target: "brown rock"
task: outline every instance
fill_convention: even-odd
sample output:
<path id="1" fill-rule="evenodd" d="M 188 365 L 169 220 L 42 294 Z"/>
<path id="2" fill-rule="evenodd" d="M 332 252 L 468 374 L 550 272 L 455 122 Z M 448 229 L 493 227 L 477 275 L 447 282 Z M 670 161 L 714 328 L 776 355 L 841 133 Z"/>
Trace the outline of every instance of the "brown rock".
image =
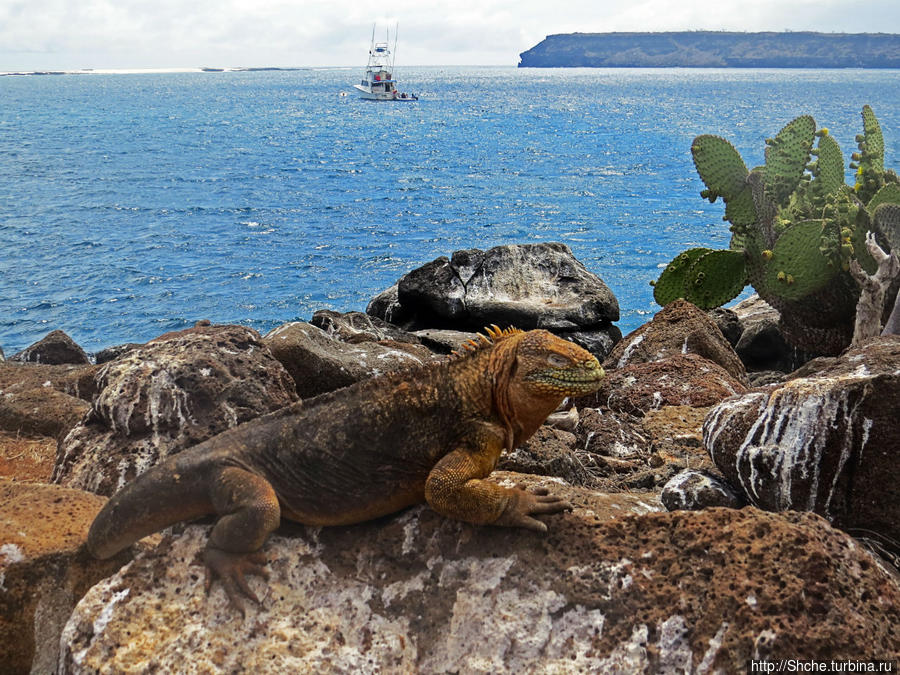
<path id="1" fill-rule="evenodd" d="M 681 465 L 697 469 L 704 468 L 712 468 L 712 463 L 702 444 L 702 425 L 710 408 L 680 405 L 664 407 L 648 411 L 641 420 L 643 429 L 650 441 L 650 449 L 665 462 L 677 462 Z"/>
<path id="2" fill-rule="evenodd" d="M 651 362 L 635 362 L 607 373 L 604 383 L 595 394 L 575 400 L 579 408 L 603 406 L 612 410 L 640 416 L 651 410 L 669 406 L 707 407 L 715 404 L 730 396 L 746 392 L 746 387 L 720 366 L 694 353 L 679 353 Z"/>
<path id="3" fill-rule="evenodd" d="M 743 490 L 750 502 L 768 510 L 807 510 L 822 514 L 837 526 L 881 539 L 890 548 L 900 548 L 900 483 L 896 479 L 896 462 L 900 452 L 900 435 L 897 430 L 900 395 L 900 336 L 879 337 L 846 352 L 829 366 L 808 377 L 796 378 L 766 391 L 756 391 L 724 401 L 710 412 L 704 425 L 704 445 L 730 484 Z"/>
<path id="4" fill-rule="evenodd" d="M 105 561 L 95 561 L 81 550 L 90 522 L 106 500 L 98 496 L 57 486 L 12 482 L 0 478 L 0 665 L 3 673 L 51 673 L 55 671 L 60 634 L 76 603 L 92 585 L 116 571 L 128 559 L 130 552 Z"/>
<path id="5" fill-rule="evenodd" d="M 81 420 L 91 407 L 89 403 L 81 399 L 65 394 L 48 386 L 22 391 L 9 392 L 0 396 L 0 430 L 19 434 L 48 436 L 56 438 L 64 435 Z"/>
<path id="6" fill-rule="evenodd" d="M 741 382 L 746 382 L 746 371 L 740 360 L 713 320 L 704 312 L 692 304 L 683 300 L 677 300 L 670 303 L 654 316 L 653 320 L 635 330 L 619 342 L 610 353 L 603 365 L 608 369 L 621 369 L 628 365 L 658 361 L 675 355 L 696 354 L 719 365 L 733 378 Z"/>
<path id="7" fill-rule="evenodd" d="M 94 379 L 101 368 L 93 365 L 52 365 L 6 362 L 0 364 L 0 395 L 22 392 L 48 386 L 58 391 L 90 402 L 98 389 Z"/>
<path id="8" fill-rule="evenodd" d="M 576 438 L 574 434 L 543 425 L 525 444 L 502 456 L 497 469 L 535 475 L 558 477 L 573 485 L 592 485 L 592 477 L 580 460 L 575 450 Z"/>
<path id="9" fill-rule="evenodd" d="M 255 331 L 241 326 L 201 326 L 171 334 L 165 339 L 158 338 L 116 360 L 104 365 L 97 378 L 100 390 L 87 417 L 71 431 L 60 445 L 59 459 L 53 475 L 53 482 L 108 495 L 163 458 L 198 443 L 240 423 L 286 406 L 297 400 L 292 381 L 282 366 L 272 357 Z"/>
<path id="10" fill-rule="evenodd" d="M 347 343 L 333 337 L 323 330 L 306 322 L 295 322 L 280 326 L 266 335 L 264 341 L 274 357 L 282 363 L 295 382 L 297 393 L 304 399 L 344 387 L 361 380 L 399 368 L 428 363 L 436 358 L 429 349 L 421 345 L 389 341 L 367 341 Z"/>
<path id="11" fill-rule="evenodd" d="M 63 634 L 61 673 L 85 673 L 100 670 L 172 671 L 185 669 L 185 658 L 196 671 L 233 672 L 628 672 L 744 672 L 750 659 L 859 659 L 863 654 L 896 659 L 900 642 L 900 586 L 856 543 L 813 514 L 771 514 L 752 509 L 711 509 L 701 512 L 646 513 L 656 508 L 631 495 L 600 495 L 575 488 L 553 487 L 576 505 L 575 511 L 548 518 L 548 536 L 503 528 L 479 527 L 448 520 L 425 508 L 415 508 L 392 518 L 351 527 L 295 529 L 294 537 L 274 536 L 266 548 L 272 561 L 268 589 L 255 577 L 249 582 L 263 600 L 240 620 L 216 583 L 207 598 L 196 562 L 209 528 L 194 526 L 91 590 L 74 613 Z M 523 478 L 514 474 L 502 477 L 511 483 Z"/>
<path id="12" fill-rule="evenodd" d="M 54 330 L 39 341 L 33 344 L 22 351 L 10 357 L 9 361 L 41 363 L 50 365 L 73 364 L 89 364 L 90 360 L 84 350 L 73 341 L 67 334 L 60 330 Z"/>

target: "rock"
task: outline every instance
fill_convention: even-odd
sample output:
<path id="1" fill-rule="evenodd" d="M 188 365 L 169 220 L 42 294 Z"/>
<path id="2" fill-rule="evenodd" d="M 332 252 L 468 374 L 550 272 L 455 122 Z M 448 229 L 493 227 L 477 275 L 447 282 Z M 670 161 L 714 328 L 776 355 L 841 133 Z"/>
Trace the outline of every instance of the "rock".
<path id="1" fill-rule="evenodd" d="M 6 361 L 5 360 L 5 358 L 4 353 L 2 347 L 0 347 L 0 362 Z"/>
<path id="2" fill-rule="evenodd" d="M 789 372 L 809 360 L 810 356 L 787 342 L 779 327 L 780 313 L 757 295 L 753 295 L 734 306 L 732 310 L 740 322 L 742 329 L 740 338 L 735 345 L 736 352 L 749 371 L 772 371 Z"/>
<path id="3" fill-rule="evenodd" d="M 100 351 L 95 354 L 95 360 L 96 364 L 101 365 L 117 359 L 130 352 L 143 346 L 142 344 L 136 343 L 127 343 L 106 348 Z"/>
<path id="4" fill-rule="evenodd" d="M 710 469 L 714 467 L 702 443 L 702 425 L 710 407 L 695 407 L 684 405 L 665 406 L 655 410 L 647 411 L 641 420 L 641 426 L 644 434 L 649 440 L 649 447 L 653 454 L 650 459 L 660 466 L 667 464 L 672 465 L 678 470 L 689 467 L 695 469 Z"/>
<path id="5" fill-rule="evenodd" d="M 593 394 L 574 400 L 578 408 L 603 406 L 612 410 L 640 416 L 651 410 L 667 406 L 707 407 L 720 402 L 727 397 L 746 392 L 744 384 L 730 375 L 724 368 L 694 353 L 675 354 L 656 361 L 633 363 L 609 372 L 599 390 Z"/>
<path id="6" fill-rule="evenodd" d="M 401 306 L 399 299 L 399 285 L 395 284 L 371 299 L 366 308 L 366 314 L 383 320 L 393 325 L 415 330 L 415 317 L 408 311 Z"/>
<path id="7" fill-rule="evenodd" d="M 10 357 L 10 361 L 38 363 L 51 365 L 74 364 L 89 364 L 90 360 L 84 350 L 73 341 L 67 334 L 60 330 L 54 330 L 39 341 Z"/>
<path id="8" fill-rule="evenodd" d="M 346 343 L 373 342 L 388 340 L 396 342 L 415 344 L 422 343 L 418 337 L 376 317 L 360 312 L 342 313 L 330 310 L 319 310 L 313 314 L 310 323 L 324 331 L 329 336 Z"/>
<path id="9" fill-rule="evenodd" d="M 478 333 L 473 332 L 457 331 L 445 329 L 422 329 L 424 330 L 415 331 L 414 335 L 420 339 L 421 343 L 433 351 L 440 354 L 449 354 L 455 351 L 462 349 L 467 342 L 478 339 Z"/>
<path id="10" fill-rule="evenodd" d="M 297 393 L 304 399 L 347 386 L 355 382 L 403 367 L 421 365 L 431 362 L 436 358 L 428 348 L 421 345 L 386 340 L 349 343 L 343 342 L 329 335 L 326 331 L 304 322 L 293 322 L 274 329 L 264 337 L 264 342 L 276 359 L 282 363 L 295 382 Z"/>
<path id="11" fill-rule="evenodd" d="M 675 355 L 694 354 L 713 362 L 725 370 L 733 379 L 746 383 L 746 372 L 742 363 L 712 319 L 704 312 L 689 302 L 682 300 L 677 300 L 670 303 L 657 313 L 651 321 L 632 332 L 616 345 L 603 364 L 609 370 L 623 368 L 628 365 L 658 361 Z"/>
<path id="12" fill-rule="evenodd" d="M 900 453 L 900 435 L 897 431 L 900 394 L 900 336 L 877 338 L 842 354 L 832 365 L 809 377 L 793 379 L 770 390 L 752 392 L 722 402 L 709 413 L 703 428 L 704 443 L 714 462 L 730 484 L 741 489 L 751 503 L 765 509 L 815 511 L 849 532 L 875 533 L 897 548 L 900 541 L 900 483 L 896 479 L 896 460 Z"/>
<path id="13" fill-rule="evenodd" d="M 95 560 L 80 550 L 91 521 L 106 500 L 98 496 L 57 486 L 14 482 L 0 479 L 0 662 L 3 673 L 55 673 L 61 631 L 77 602 L 91 586 L 115 572 L 130 556 L 129 551 L 106 561 Z"/>
<path id="14" fill-rule="evenodd" d="M 53 365 L 5 362 L 0 364 L 0 395 L 23 392 L 44 387 L 49 387 L 61 392 L 90 402 L 97 393 L 95 378 L 100 368 L 94 365 Z"/>
<path id="15" fill-rule="evenodd" d="M 97 378 L 100 390 L 87 417 L 61 441 L 58 461 L 53 477 L 55 483 L 108 495 L 163 458 L 194 445 L 238 424 L 291 404 L 297 400 L 292 380 L 283 367 L 270 355 L 257 332 L 241 326 L 201 326 L 156 339 L 116 360 L 102 366 Z"/>
<path id="16" fill-rule="evenodd" d="M 366 312 L 403 325 L 414 324 L 416 328 L 449 328 L 480 331 L 488 325 L 513 326 L 523 329 L 544 328 L 555 331 L 568 331 L 605 329 L 620 317 L 616 298 L 601 279 L 587 270 L 563 243 L 534 244 L 499 246 L 485 251 L 474 249 L 456 251 L 449 260 L 442 257 L 408 273 L 399 281 L 395 301 L 391 290 L 374 299 Z"/>
<path id="17" fill-rule="evenodd" d="M 549 535 L 461 524 L 419 506 L 391 518 L 350 527 L 296 529 L 293 536 L 277 535 L 267 545 L 271 574 L 267 589 L 255 576 L 249 582 L 262 600 L 241 619 L 229 605 L 217 582 L 207 598 L 198 561 L 209 527 L 192 526 L 94 587 L 79 604 L 62 634 L 60 673 L 184 671 L 187 665 L 199 672 L 481 672 L 504 673 L 539 672 L 745 672 L 749 659 L 857 659 L 870 654 L 893 659 L 900 641 L 900 586 L 861 546 L 813 514 L 769 514 L 751 508 L 662 513 L 633 495 L 604 495 L 561 486 L 561 494 L 576 504 L 574 512 L 551 517 Z M 511 483 L 523 478 L 514 474 L 504 478 Z"/>
<path id="18" fill-rule="evenodd" d="M 580 424 L 576 430 L 577 447 L 583 448 L 588 454 L 608 456 L 626 460 L 637 459 L 646 459 L 650 454 L 648 437 L 643 433 L 635 419 L 630 416 L 617 414 L 607 409 L 587 407 L 580 410 Z"/>
<path id="19" fill-rule="evenodd" d="M 721 307 L 707 311 L 707 313 L 717 326 L 730 345 L 733 347 L 737 344 L 743 331 L 743 327 L 738 316 L 733 310 Z"/>
<path id="20" fill-rule="evenodd" d="M 558 477 L 573 485 L 591 485 L 593 481 L 591 476 L 579 459 L 575 449 L 576 438 L 574 434 L 545 426 L 541 427 L 526 443 L 509 453 L 504 453 L 498 464 L 499 470 L 546 476 Z"/>
<path id="21" fill-rule="evenodd" d="M 737 495 L 732 488 L 720 478 L 708 472 L 691 469 L 686 469 L 675 476 L 666 483 L 661 494 L 661 500 L 668 510 L 697 510 L 713 507 L 739 508 L 744 505 L 744 500 Z"/>
<path id="22" fill-rule="evenodd" d="M 28 435 L 41 435 L 56 438 L 63 436 L 81 420 L 91 407 L 89 403 L 81 399 L 68 395 L 47 386 L 18 392 L 9 392 L 0 396 L 0 430 Z"/>
<path id="23" fill-rule="evenodd" d="M 562 337 L 571 341 L 585 349 L 593 355 L 602 363 L 615 346 L 622 338 L 621 330 L 615 325 L 610 324 L 600 329 L 592 331 L 569 331 L 557 333 Z"/>

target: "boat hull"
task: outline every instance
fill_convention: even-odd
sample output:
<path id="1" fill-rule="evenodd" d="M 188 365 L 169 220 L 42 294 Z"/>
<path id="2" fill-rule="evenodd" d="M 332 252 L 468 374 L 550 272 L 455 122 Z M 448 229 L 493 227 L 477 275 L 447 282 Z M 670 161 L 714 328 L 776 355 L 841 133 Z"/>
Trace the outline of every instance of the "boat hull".
<path id="1" fill-rule="evenodd" d="M 403 96 L 395 92 L 372 92 L 359 85 L 353 85 L 359 91 L 359 97 L 364 100 L 379 101 L 409 102 L 418 100 L 416 96 L 410 95 Z"/>

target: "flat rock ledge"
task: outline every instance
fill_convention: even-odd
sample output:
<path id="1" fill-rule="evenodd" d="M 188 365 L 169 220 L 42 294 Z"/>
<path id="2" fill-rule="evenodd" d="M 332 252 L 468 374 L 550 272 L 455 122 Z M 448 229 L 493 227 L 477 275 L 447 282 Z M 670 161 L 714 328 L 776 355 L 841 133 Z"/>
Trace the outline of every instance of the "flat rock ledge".
<path id="1" fill-rule="evenodd" d="M 59 673 L 184 671 L 187 662 L 197 672 L 458 672 L 462 673 L 579 672 L 744 672 L 751 658 L 858 658 L 862 653 L 895 659 L 900 641 L 900 586 L 862 547 L 814 514 L 769 514 L 752 508 L 659 513 L 646 495 L 602 495 L 559 485 L 559 491 L 576 504 L 574 512 L 548 517 L 549 535 L 461 524 L 421 506 L 381 521 L 343 528 L 295 528 L 291 535 L 278 534 L 266 546 L 271 574 L 268 588 L 256 577 L 249 581 L 262 600 L 242 618 L 229 606 L 217 582 L 207 598 L 199 561 L 209 527 L 192 525 L 93 588 L 78 605 L 62 635 Z M 519 481 L 519 474 L 507 474 L 502 480 Z"/>

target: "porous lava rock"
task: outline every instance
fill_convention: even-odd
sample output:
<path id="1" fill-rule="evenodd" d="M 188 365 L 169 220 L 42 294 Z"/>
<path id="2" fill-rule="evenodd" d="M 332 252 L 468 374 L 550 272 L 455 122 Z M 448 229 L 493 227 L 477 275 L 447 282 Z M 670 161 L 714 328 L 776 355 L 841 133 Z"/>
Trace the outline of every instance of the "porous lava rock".
<path id="1" fill-rule="evenodd" d="M 81 550 L 89 525 L 106 499 L 91 494 L 57 486 L 8 481 L 0 477 L 0 670 L 4 673 L 55 673 L 61 631 L 75 605 L 88 589 L 120 568 L 130 558 L 127 552 L 105 561 L 96 561 Z"/>
<path id="2" fill-rule="evenodd" d="M 367 313 L 412 329 L 445 328 L 479 331 L 488 325 L 513 326 L 523 329 L 544 328 L 555 332 L 578 331 L 602 332 L 612 330 L 611 322 L 619 320 L 618 302 L 606 284 L 577 260 L 566 245 L 558 243 L 497 246 L 488 250 L 472 249 L 455 251 L 450 258 L 441 257 L 410 272 L 400 279 L 395 290 L 390 289 L 370 303 Z"/>
<path id="3" fill-rule="evenodd" d="M 358 381 L 404 367 L 419 366 L 432 362 L 438 358 L 426 347 L 405 341 L 387 340 L 374 341 L 366 338 L 365 332 L 356 333 L 357 339 L 348 343 L 340 339 L 341 331 L 348 332 L 347 323 L 342 330 L 337 328 L 329 332 L 306 322 L 292 322 L 275 328 L 264 337 L 264 342 L 275 358 L 282 363 L 294 381 L 297 393 L 304 399 L 348 386 Z"/>
<path id="4" fill-rule="evenodd" d="M 652 320 L 629 334 L 616 345 L 605 360 L 604 367 L 608 369 L 620 369 L 630 365 L 659 361 L 676 355 L 695 354 L 715 363 L 736 380 L 746 383 L 746 371 L 740 360 L 713 320 L 704 312 L 689 302 L 679 299 L 668 304 L 654 316 Z"/>
<path id="5" fill-rule="evenodd" d="M 78 345 L 64 332 L 60 330 L 54 330 L 37 342 L 10 357 L 9 361 L 39 363 L 51 365 L 76 364 L 90 364 L 90 359 L 82 348 Z"/>
<path id="6" fill-rule="evenodd" d="M 638 416 L 665 406 L 680 406 L 705 407 L 713 405 L 733 395 L 743 393 L 747 390 L 744 384 L 719 365 L 694 353 L 676 353 L 653 361 L 632 363 L 608 372 L 598 392 L 575 400 L 577 407 L 602 407 Z"/>
<path id="7" fill-rule="evenodd" d="M 537 475 L 558 477 L 573 485 L 591 485 L 592 477 L 580 460 L 575 448 L 577 438 L 573 433 L 557 429 L 544 425 L 537 430 L 534 435 L 521 446 L 508 453 L 502 454 L 497 469 Z"/>
<path id="8" fill-rule="evenodd" d="M 900 434 L 898 430 L 898 402 L 900 398 L 900 335 L 875 338 L 849 350 L 809 377 L 796 378 L 772 389 L 752 392 L 723 401 L 709 413 L 703 428 L 704 445 L 722 474 L 734 486 L 741 489 L 752 504 L 773 511 L 790 510 L 815 511 L 845 530 L 877 537 L 893 549 L 900 541 L 900 481 L 896 480 L 897 459 L 900 455 Z"/>
<path id="9" fill-rule="evenodd" d="M 731 308 L 741 325 L 741 334 L 734 346 L 736 352 L 741 359 L 748 371 L 770 371 L 789 372 L 799 367 L 809 359 L 810 355 L 788 343 L 780 329 L 780 313 L 754 293 Z"/>
<path id="10" fill-rule="evenodd" d="M 158 461 L 241 423 L 291 404 L 297 400 L 293 382 L 283 366 L 272 357 L 255 330 L 239 326 L 199 326 L 182 332 L 169 333 L 103 366 L 97 376 L 99 391 L 87 416 L 61 442 L 52 481 L 108 496 Z"/>
<path id="11" fill-rule="evenodd" d="M 863 654 L 895 659 L 900 641 L 900 587 L 859 544 L 812 513 L 770 514 L 752 508 L 660 513 L 641 496 L 603 494 L 545 482 L 575 504 L 574 512 L 548 516 L 549 534 L 463 524 L 418 506 L 394 517 L 350 527 L 301 528 L 272 537 L 266 548 L 271 576 L 267 586 L 255 576 L 249 582 L 262 601 L 242 618 L 228 604 L 218 582 L 207 597 L 198 561 L 209 527 L 192 526 L 98 585 L 80 602 L 63 632 L 60 673 L 73 675 L 101 670 L 169 671 L 191 669 L 215 672 L 628 672 L 744 672 L 750 659 L 857 659 Z M 497 476 L 508 485 L 528 479 L 519 474 Z"/>
<path id="12" fill-rule="evenodd" d="M 51 365 L 31 363 L 16 363 L 9 361 L 0 364 L 0 395 L 16 394 L 35 389 L 48 387 L 58 391 L 91 402 L 97 391 L 95 378 L 100 369 L 94 365 Z"/>
<path id="13" fill-rule="evenodd" d="M 81 420 L 91 407 L 87 401 L 61 392 L 48 385 L 37 388 L 0 394 L 0 430 L 28 435 L 41 435 L 55 438 L 63 436 Z"/>

